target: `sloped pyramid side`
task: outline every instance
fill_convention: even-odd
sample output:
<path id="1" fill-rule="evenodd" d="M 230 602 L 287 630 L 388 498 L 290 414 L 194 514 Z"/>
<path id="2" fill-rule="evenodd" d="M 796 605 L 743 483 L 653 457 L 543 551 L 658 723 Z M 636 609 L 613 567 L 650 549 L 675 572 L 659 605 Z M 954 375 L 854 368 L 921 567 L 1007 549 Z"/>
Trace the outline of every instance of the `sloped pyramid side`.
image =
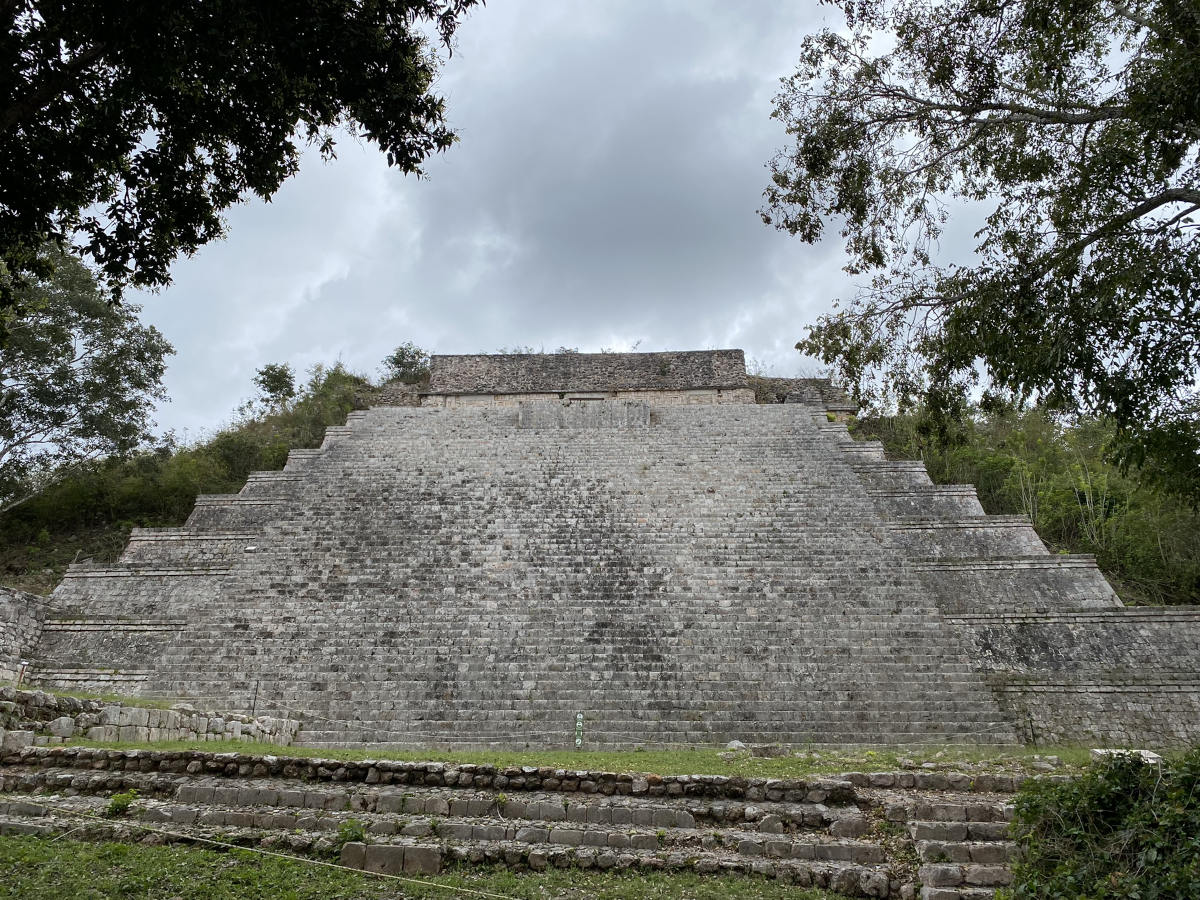
<path id="1" fill-rule="evenodd" d="M 942 614 L 948 630 L 960 630 L 976 671 L 984 676 L 1023 742 L 1188 745 L 1200 740 L 1200 607 L 1124 607 L 1089 555 L 1049 554 L 1024 517 L 985 516 L 972 486 L 933 486 L 921 462 L 884 460 L 881 445 L 865 442 L 852 450 L 864 458 L 856 467 L 885 517 L 893 545 L 905 551 L 926 592 Z"/>
<path id="2" fill-rule="evenodd" d="M 283 472 L 254 475 L 237 496 L 201 498 L 185 528 L 136 532 L 117 567 L 73 569 L 56 592 L 36 658 L 36 677 L 46 683 L 197 700 L 303 718 L 309 744 L 380 742 L 404 745 L 572 745 L 580 713 L 587 747 L 767 741 L 829 743 L 926 741 L 1009 742 L 1058 726 L 1061 739 L 1104 738 L 1136 728 L 1143 739 L 1197 735 L 1196 686 L 1183 684 L 1184 725 L 1173 731 L 1137 710 L 1169 679 L 1145 679 L 1118 699 L 1129 708 L 1111 715 L 1099 689 L 1143 662 L 1165 673 L 1168 651 L 1187 641 L 1173 619 L 1173 643 L 1131 625 L 1103 645 L 1121 658 L 1118 666 L 1070 662 L 1076 690 L 1098 690 L 1094 711 L 1075 694 L 1046 692 L 1047 657 L 1067 664 L 1064 634 L 1126 614 L 1091 560 L 1050 556 L 1027 524 L 984 516 L 971 488 L 932 486 L 919 465 L 886 461 L 879 446 L 852 441 L 817 391 L 774 406 L 645 407 L 644 415 L 593 404 L 578 422 L 546 408 L 500 409 L 374 408 L 329 431 L 320 451 L 293 451 Z M 1061 702 L 1086 712 L 1063 719 Z"/>

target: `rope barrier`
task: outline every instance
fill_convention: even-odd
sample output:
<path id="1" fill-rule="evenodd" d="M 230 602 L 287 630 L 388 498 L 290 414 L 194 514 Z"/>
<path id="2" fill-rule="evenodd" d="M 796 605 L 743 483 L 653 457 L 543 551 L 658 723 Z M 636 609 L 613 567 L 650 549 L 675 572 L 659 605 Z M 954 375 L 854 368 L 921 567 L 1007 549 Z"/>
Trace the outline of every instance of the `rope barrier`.
<path id="1" fill-rule="evenodd" d="M 243 847 L 224 841 L 178 832 L 130 821 L 122 821 L 126 826 L 192 843 L 211 845 L 229 851 L 239 851 L 277 858 L 309 865 L 376 877 L 439 890 L 456 891 L 462 894 L 500 900 L 520 900 L 513 896 L 476 889 L 441 884 L 423 879 L 358 869 L 334 863 L 252 847 Z M 68 818 L 72 817 L 100 822 L 110 826 L 114 824 L 113 820 L 89 813 L 56 806 L 39 799 L 38 805 Z M 86 826 L 82 825 L 56 837 L 55 841 Z"/>

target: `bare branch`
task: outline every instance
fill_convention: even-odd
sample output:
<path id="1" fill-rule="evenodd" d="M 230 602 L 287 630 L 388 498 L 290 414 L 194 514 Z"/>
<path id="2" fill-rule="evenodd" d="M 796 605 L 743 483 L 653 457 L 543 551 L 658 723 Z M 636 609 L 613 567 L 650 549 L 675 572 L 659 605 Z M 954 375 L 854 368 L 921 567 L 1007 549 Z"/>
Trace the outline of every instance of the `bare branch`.
<path id="1" fill-rule="evenodd" d="M 957 113 L 967 117 L 967 121 L 985 124 L 992 124 L 1012 121 L 1039 124 L 1085 125 L 1091 123 L 1127 118 L 1129 113 L 1124 107 L 1115 105 L 1087 108 L 1077 112 L 1015 103 L 950 103 L 920 96 L 897 85 L 882 84 L 886 91 L 879 99 L 889 100 L 902 99 L 923 109 Z M 1007 113 L 1008 116 L 980 117 L 987 112 Z"/>
<path id="2" fill-rule="evenodd" d="M 1129 7 L 1125 4 L 1117 0 L 1113 4 L 1113 9 L 1122 17 L 1137 24 L 1165 40 L 1169 40 L 1170 36 L 1149 19 Z"/>
<path id="3" fill-rule="evenodd" d="M 1061 250 L 1055 252 L 1052 256 L 1062 259 L 1075 256 L 1096 242 L 1115 233 L 1125 226 L 1162 207 L 1175 203 L 1189 203 L 1195 207 L 1200 204 L 1200 190 L 1181 188 L 1172 188 L 1164 191 L 1153 197 L 1148 198 L 1120 215 L 1116 216 Z M 1046 271 L 1051 266 L 1047 264 Z"/>
<path id="4" fill-rule="evenodd" d="M 34 490 L 15 500 L 11 501 L 0 507 L 0 515 L 31 500 L 53 485 L 59 482 L 88 462 L 94 461 L 102 455 L 100 450 L 94 450 L 85 456 L 69 464 L 58 467 Z"/>

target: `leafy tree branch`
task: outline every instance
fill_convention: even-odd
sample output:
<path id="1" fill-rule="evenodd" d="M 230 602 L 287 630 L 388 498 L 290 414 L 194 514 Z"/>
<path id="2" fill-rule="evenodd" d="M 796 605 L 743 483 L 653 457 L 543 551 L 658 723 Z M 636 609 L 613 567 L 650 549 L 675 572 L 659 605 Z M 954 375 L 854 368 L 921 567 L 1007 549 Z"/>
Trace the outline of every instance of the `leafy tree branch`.
<path id="1" fill-rule="evenodd" d="M 147 439 L 153 402 L 166 398 L 161 385 L 166 356 L 174 351 L 158 331 L 140 324 L 134 306 L 112 306 L 106 301 L 93 274 L 77 260 L 56 250 L 47 250 L 53 278 L 17 287 L 8 317 L 18 324 L 9 330 L 9 340 L 0 356 L 0 508 L 8 508 L 52 480 L 52 475 L 85 460 L 131 452 Z"/>
<path id="2" fill-rule="evenodd" d="M 847 271 L 870 276 L 869 284 L 815 324 L 797 347 L 825 361 L 867 407 L 924 405 L 937 420 L 960 415 L 967 398 L 982 390 L 1114 420 L 1121 457 L 1200 491 L 1200 421 L 1196 413 L 1200 349 L 1200 98 L 1200 10 L 1190 0 L 839 0 L 848 28 L 808 36 L 797 72 L 783 80 L 774 111 L 792 140 L 773 160 L 762 213 L 764 221 L 811 243 L 836 226 L 844 240 Z M 971 259 L 943 260 L 941 248 L 957 216 L 970 204 L 990 207 Z"/>
<path id="3" fill-rule="evenodd" d="M 13 284 L 49 276 L 41 249 L 46 241 L 72 246 L 95 263 L 103 283 L 115 297 L 127 286 L 158 287 L 169 283 L 171 262 L 223 234 L 222 212 L 248 194 L 268 198 L 297 170 L 304 147 L 316 147 L 327 160 L 335 154 L 334 129 L 344 128 L 379 146 L 391 166 L 417 175 L 428 156 L 447 149 L 456 138 L 445 122 L 445 105 L 431 90 L 438 66 L 436 41 L 449 49 L 457 26 L 478 0 L 280 0 L 267 4 L 235 0 L 169 4 L 140 0 L 93 4 L 62 0 L 20 0 L 0 4 L 0 257 L 12 278 L 0 283 L 0 308 L 13 305 Z M 437 32 L 432 45 L 424 29 Z"/>

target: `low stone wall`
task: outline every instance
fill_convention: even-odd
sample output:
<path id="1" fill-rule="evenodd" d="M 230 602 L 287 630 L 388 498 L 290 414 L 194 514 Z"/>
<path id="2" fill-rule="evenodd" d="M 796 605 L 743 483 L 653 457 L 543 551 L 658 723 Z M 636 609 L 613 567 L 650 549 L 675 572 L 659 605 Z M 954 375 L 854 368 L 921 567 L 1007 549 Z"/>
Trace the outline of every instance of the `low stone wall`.
<path id="1" fill-rule="evenodd" d="M 389 785 L 515 792 L 548 792 L 584 795 L 719 799 L 758 802 L 857 804 L 860 790 L 951 791 L 963 794 L 1015 793 L 1027 780 L 1066 781 L 1070 776 L 915 770 L 849 773 L 776 778 L 769 777 L 570 770 L 547 767 L 394 760 L 348 760 L 192 750 L 116 750 L 82 747 L 36 747 L 0 753 L 0 766 L 55 767 L 113 771 L 183 773 L 241 778 L 280 777 L 298 779 L 307 784 L 332 783 L 340 787 Z M 341 797 L 330 807 L 348 808 Z M 10 782 L 3 782 L 0 790 L 11 790 Z"/>
<path id="2" fill-rule="evenodd" d="M 236 753 L 36 746 L 0 756 L 0 833 L 124 841 L 190 841 L 219 835 L 230 844 L 331 858 L 339 851 L 342 865 L 387 874 L 434 874 L 447 864 L 504 864 L 514 870 L 568 868 L 751 876 L 838 892 L 838 896 L 901 900 L 984 900 L 1013 880 L 1007 864 L 1020 854 L 1008 835 L 1013 791 L 1026 776 L 977 772 L 901 771 L 774 779 L 685 774 L 669 775 L 379 760 L 350 761 Z M 108 815 L 114 795 L 136 791 L 138 796 L 119 818 Z M 365 840 L 345 841 L 352 828 Z"/>
<path id="3" fill-rule="evenodd" d="M 6 752 L 26 746 L 60 744 L 72 738 L 85 737 L 92 740 L 138 742 L 181 740 L 194 741 L 242 740 L 263 742 L 284 746 L 291 744 L 300 728 L 301 721 L 267 716 L 251 716 L 198 711 L 183 703 L 167 709 L 123 705 L 116 702 L 60 696 L 40 691 L 0 687 L 0 744 Z"/>
<path id="4" fill-rule="evenodd" d="M 430 394 L 475 394 L 484 392 L 508 394 L 567 391 L 652 390 L 671 391 L 692 388 L 718 388 L 745 387 L 747 383 L 743 351 L 739 350 L 711 350 L 649 353 L 568 353 L 546 354 L 436 355 L 431 358 Z"/>
<path id="5" fill-rule="evenodd" d="M 0 587 L 0 681 L 17 680 L 21 660 L 34 649 L 39 639 L 48 606 L 47 598 L 12 589 Z"/>
<path id="6" fill-rule="evenodd" d="M 414 384 L 407 384 L 399 382 L 389 382 L 377 388 L 366 400 L 368 406 L 408 406 L 417 407 L 421 405 L 420 392 L 423 386 Z"/>
<path id="7" fill-rule="evenodd" d="M 750 375 L 747 381 L 756 394 L 756 402 L 767 403 L 801 402 L 823 407 L 839 421 L 845 421 L 857 415 L 859 408 L 843 390 L 835 386 L 826 378 L 782 378 L 757 375 Z"/>

